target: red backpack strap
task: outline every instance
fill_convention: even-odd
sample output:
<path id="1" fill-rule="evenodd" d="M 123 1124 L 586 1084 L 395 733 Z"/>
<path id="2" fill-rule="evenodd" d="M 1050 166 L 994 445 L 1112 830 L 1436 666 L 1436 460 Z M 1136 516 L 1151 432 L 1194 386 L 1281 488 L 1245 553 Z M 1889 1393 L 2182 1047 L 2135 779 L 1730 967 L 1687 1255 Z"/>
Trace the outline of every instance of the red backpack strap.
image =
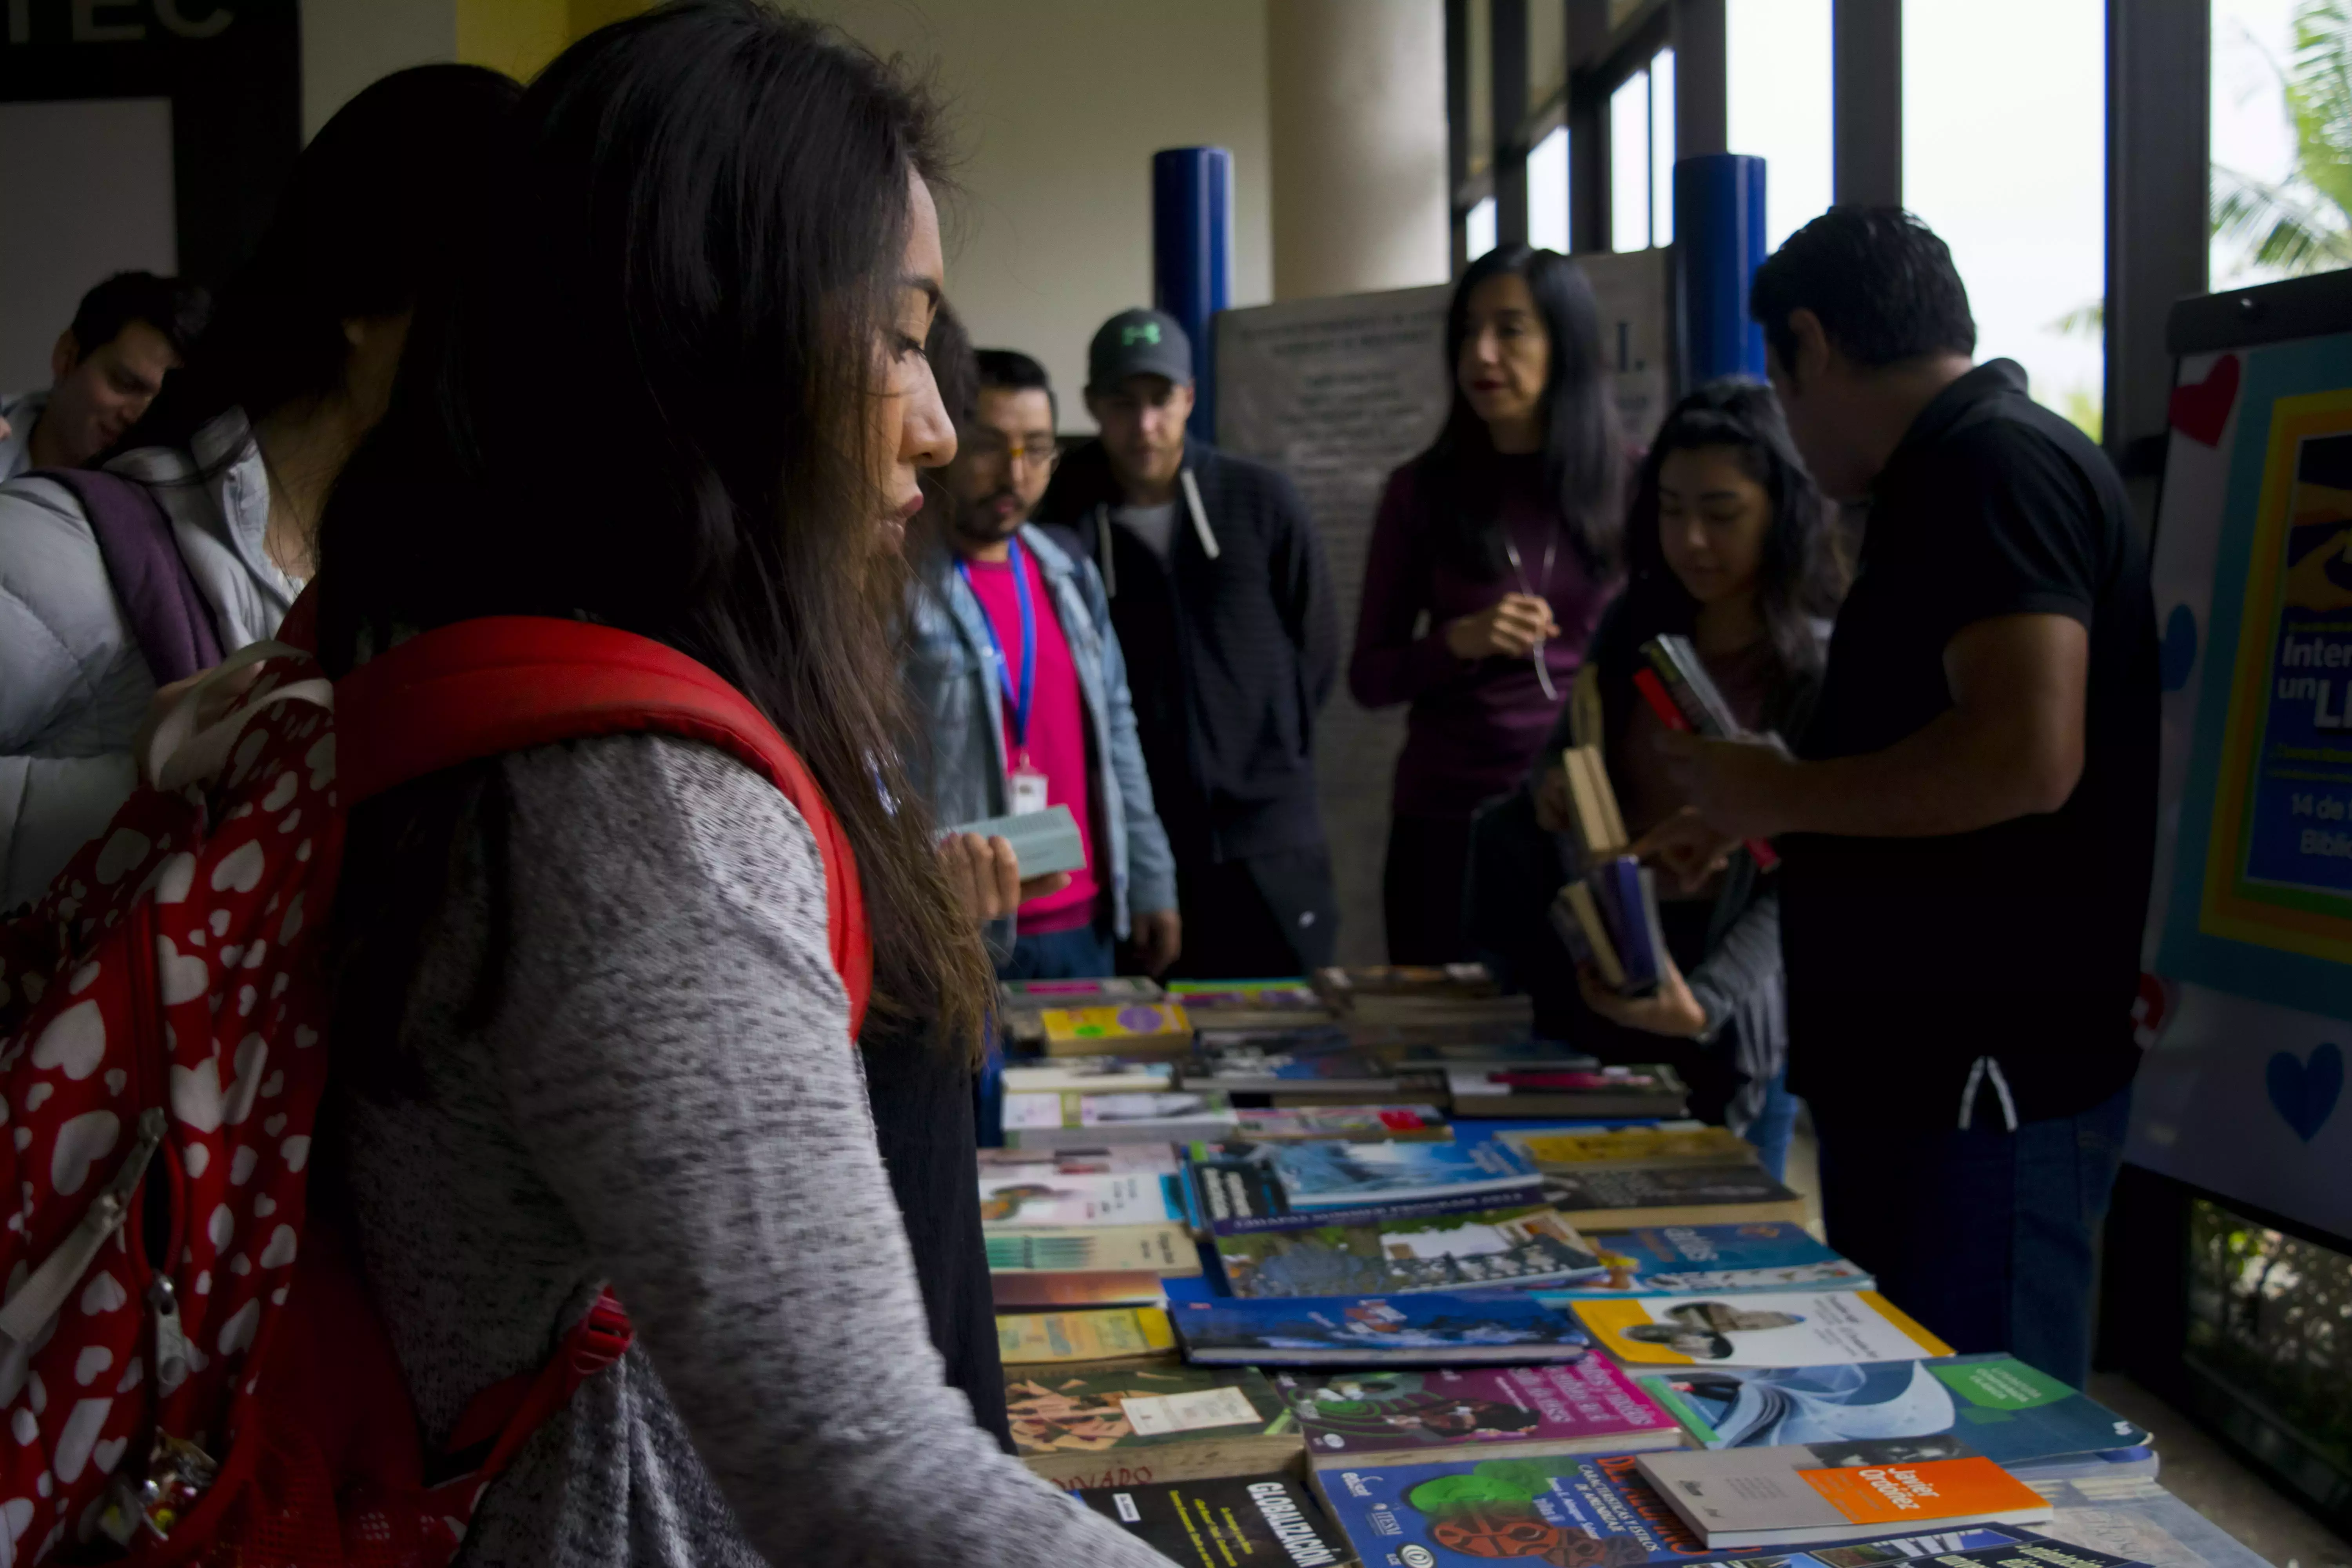
<path id="1" fill-rule="evenodd" d="M 655 731 L 698 741 L 730 752 L 770 779 L 797 808 L 815 837 L 826 881 L 829 942 L 833 963 L 848 993 L 852 1039 L 861 1028 L 873 979 L 870 935 L 853 851 L 819 784 L 775 726 L 723 678 L 682 652 L 636 634 L 562 618 L 497 616 L 457 623 L 413 637 L 352 671 L 337 684 L 337 779 L 346 806 L 420 777 L 468 761 L 571 739 Z"/>

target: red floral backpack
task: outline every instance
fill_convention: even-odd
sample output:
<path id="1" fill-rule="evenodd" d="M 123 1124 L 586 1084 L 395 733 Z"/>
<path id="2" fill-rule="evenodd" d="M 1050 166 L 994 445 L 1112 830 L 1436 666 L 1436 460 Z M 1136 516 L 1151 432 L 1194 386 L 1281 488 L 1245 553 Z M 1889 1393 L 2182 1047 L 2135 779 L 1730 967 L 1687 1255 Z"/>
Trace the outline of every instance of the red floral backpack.
<path id="1" fill-rule="evenodd" d="M 299 649 L 263 644 L 226 661 L 255 672 L 226 718 L 193 735 L 194 696 L 162 725 L 142 786 L 26 915 L 0 925 L 0 1395 L 10 1441 L 0 1441 L 0 1568 L 112 1541 L 140 1561 L 278 1565 L 443 1563 L 456 1552 L 478 1496 L 522 1440 L 628 1344 L 627 1321 L 609 1297 L 561 1340 L 544 1368 L 484 1392 L 450 1437 L 467 1473 L 427 1485 L 423 1448 L 382 1328 L 332 1239 L 305 1229 L 305 1181 L 328 1059 L 320 942 L 332 910 L 345 812 L 353 802 L 460 762 L 568 738 L 651 730 L 698 739 L 733 753 L 776 783 L 814 830 L 826 871 L 832 954 L 851 996 L 854 1038 L 870 984 L 870 951 L 853 858 L 818 785 L 773 726 L 719 676 L 667 647 L 608 628 L 533 616 L 464 622 L 412 638 L 334 684 Z"/>

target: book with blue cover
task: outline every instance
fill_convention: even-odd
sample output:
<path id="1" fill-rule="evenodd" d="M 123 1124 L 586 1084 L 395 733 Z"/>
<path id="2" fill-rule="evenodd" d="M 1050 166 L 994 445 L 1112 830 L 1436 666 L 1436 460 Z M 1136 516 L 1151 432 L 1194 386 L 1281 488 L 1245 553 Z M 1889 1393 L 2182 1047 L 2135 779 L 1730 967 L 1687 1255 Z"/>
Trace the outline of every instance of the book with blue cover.
<path id="1" fill-rule="evenodd" d="M 1759 1553 L 1753 1547 L 1711 1551 L 1634 1470 L 1640 1455 L 1611 1455 L 1323 1468 L 1318 1476 L 1332 1511 L 1368 1568 L 1466 1568 L 1503 1558 L 1609 1568 L 1644 1568 L 1650 1564 L 1760 1559 L 1778 1568 L 1869 1568 L 1961 1552 L 2016 1547 L 2040 1539 L 2021 1526 L 1985 1525 L 1904 1536 L 1859 1532 L 1851 1543 Z"/>
<path id="2" fill-rule="evenodd" d="M 1988 1352 L 1906 1362 L 1846 1363 L 1742 1371 L 1692 1368 L 1636 1374 L 1637 1383 L 1680 1421 L 1695 1446 L 1714 1448 L 1903 1439 L 1911 1459 L 1981 1456 L 2010 1468 L 2030 1468 L 2072 1455 L 2137 1447 L 2150 1443 L 2149 1433 L 2067 1385 L 2010 1356 Z"/>
<path id="3" fill-rule="evenodd" d="M 1318 1297 L 1419 1291 L 1459 1292 L 1497 1286 L 1536 1285 L 1597 1273 L 1600 1268 L 1580 1237 L 1555 1211 L 1541 1205 L 1514 1205 L 1464 1214 L 1362 1225 L 1337 1225 L 1213 1237 L 1213 1249 L 1229 1293 L 1237 1297 Z M 1610 1303 L 1584 1303 L 1579 1312 Z"/>
<path id="4" fill-rule="evenodd" d="M 1471 1194 L 1495 1194 L 1526 1188 L 1541 1181 L 1534 1164 L 1517 1150 L 1498 1142 L 1304 1142 L 1272 1145 L 1266 1156 L 1292 1208 L 1326 1210 L 1419 1201 Z"/>
<path id="5" fill-rule="evenodd" d="M 1328 1365 L 1447 1364 L 1518 1364 L 1570 1361 L 1590 1354 L 1590 1339 L 1569 1315 L 1552 1310 L 1525 1292 L 1495 1291 L 1471 1294 L 1418 1293 L 1293 1300 L 1223 1299 L 1179 1302 L 1170 1310 L 1189 1359 L 1203 1364 Z"/>
<path id="6" fill-rule="evenodd" d="M 1221 1237 L 1335 1226 L 1370 1225 L 1472 1212 L 1503 1204 L 1537 1204 L 1542 1188 L 1541 1177 L 1519 1152 L 1495 1143 L 1306 1141 L 1258 1143 L 1232 1141 L 1187 1147 L 1188 1184 L 1203 1227 Z M 1438 1161 L 1396 1160 L 1372 1151 L 1435 1151 L 1448 1157 Z M 1328 1151 L 1291 1160 L 1284 1157 L 1302 1151 Z"/>
<path id="7" fill-rule="evenodd" d="M 1656 1226 L 1586 1236 L 1607 1273 L 1546 1291 L 1565 1306 L 1567 1300 L 1671 1294 L 1725 1294 L 1832 1289 L 1872 1289 L 1873 1276 L 1790 1222 L 1769 1221 L 1742 1224 Z"/>

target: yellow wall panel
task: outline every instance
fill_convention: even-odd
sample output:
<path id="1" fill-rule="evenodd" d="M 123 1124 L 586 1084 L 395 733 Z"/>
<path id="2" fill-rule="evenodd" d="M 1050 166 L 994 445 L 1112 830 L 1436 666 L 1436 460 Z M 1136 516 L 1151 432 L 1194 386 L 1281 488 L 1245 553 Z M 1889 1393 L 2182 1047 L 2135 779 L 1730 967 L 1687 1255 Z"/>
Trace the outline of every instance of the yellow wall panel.
<path id="1" fill-rule="evenodd" d="M 457 0 L 456 10 L 456 40 L 457 60 L 503 71 L 527 82 L 572 40 L 571 8 L 566 0 Z"/>

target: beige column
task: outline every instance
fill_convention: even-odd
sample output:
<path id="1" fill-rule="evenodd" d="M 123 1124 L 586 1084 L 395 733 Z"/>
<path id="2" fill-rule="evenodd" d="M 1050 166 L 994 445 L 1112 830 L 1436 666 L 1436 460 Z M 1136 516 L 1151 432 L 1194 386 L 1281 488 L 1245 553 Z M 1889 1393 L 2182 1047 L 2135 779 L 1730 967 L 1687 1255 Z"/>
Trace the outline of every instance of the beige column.
<path id="1" fill-rule="evenodd" d="M 1269 0 L 1267 34 L 1274 293 L 1276 300 L 1347 294 L 1444 282 L 1450 273 L 1444 0 Z"/>

